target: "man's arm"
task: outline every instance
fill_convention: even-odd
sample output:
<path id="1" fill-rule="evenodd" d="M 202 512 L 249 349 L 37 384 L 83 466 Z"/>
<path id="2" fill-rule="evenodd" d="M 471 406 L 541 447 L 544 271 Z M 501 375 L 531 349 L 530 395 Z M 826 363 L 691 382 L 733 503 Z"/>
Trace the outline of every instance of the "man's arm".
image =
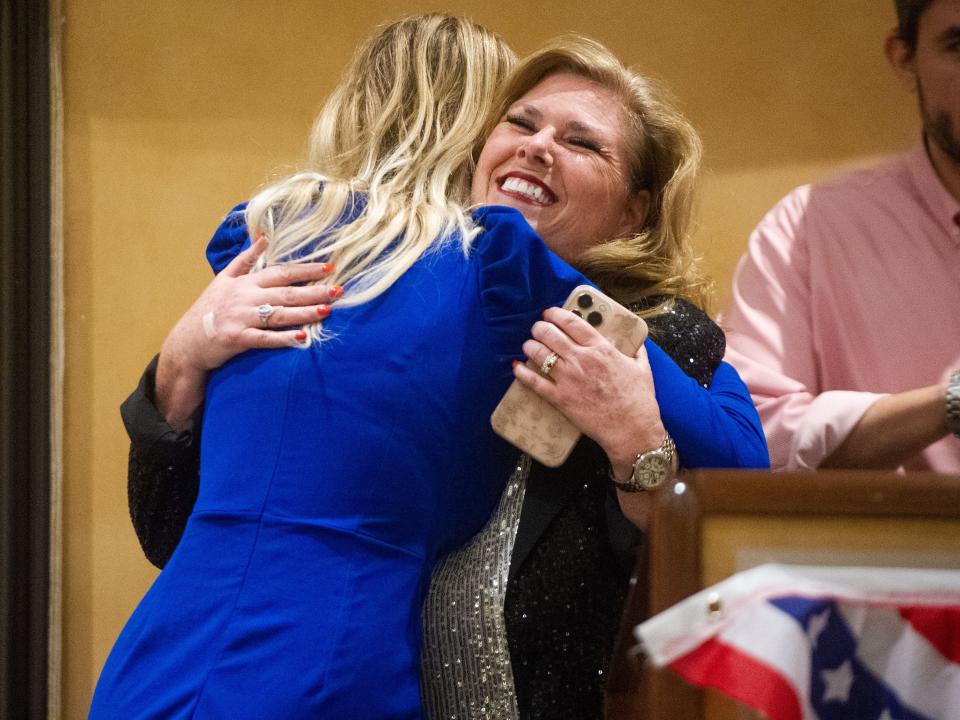
<path id="1" fill-rule="evenodd" d="M 728 332 L 728 361 L 738 369 L 747 384 L 762 419 L 774 469 L 831 467 L 896 468 L 947 434 L 945 419 L 945 380 L 895 395 L 847 390 L 820 391 L 818 359 L 813 349 L 816 345 L 810 322 L 811 267 L 804 237 L 809 188 L 800 188 L 786 197 L 757 225 L 735 275 L 732 302 L 721 321 Z"/>
<path id="2" fill-rule="evenodd" d="M 828 456 L 820 466 L 826 468 L 861 468 L 892 469 L 898 467 L 923 450 L 948 434 L 945 413 L 946 382 L 882 397 L 870 406 L 839 447 Z"/>

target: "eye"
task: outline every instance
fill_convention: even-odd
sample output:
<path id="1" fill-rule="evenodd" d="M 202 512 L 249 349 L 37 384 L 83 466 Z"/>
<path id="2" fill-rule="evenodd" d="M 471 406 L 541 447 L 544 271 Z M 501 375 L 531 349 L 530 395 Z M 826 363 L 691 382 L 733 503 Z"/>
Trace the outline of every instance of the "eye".
<path id="1" fill-rule="evenodd" d="M 505 122 L 528 131 L 534 131 L 534 124 L 528 119 L 522 116 L 508 114 L 505 118 Z"/>
<path id="2" fill-rule="evenodd" d="M 599 145 L 594 141 L 590 139 L 579 137 L 574 137 L 567 140 L 568 144 L 596 153 L 599 153 L 601 149 Z"/>

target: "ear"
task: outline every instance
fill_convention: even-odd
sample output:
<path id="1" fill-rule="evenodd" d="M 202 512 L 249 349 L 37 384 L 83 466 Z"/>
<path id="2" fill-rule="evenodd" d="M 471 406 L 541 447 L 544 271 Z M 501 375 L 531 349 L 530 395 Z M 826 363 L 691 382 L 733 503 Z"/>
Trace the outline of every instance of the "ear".
<path id="1" fill-rule="evenodd" d="M 885 53 L 896 74 L 908 91 L 912 92 L 916 91 L 917 81 L 915 63 L 915 52 L 911 52 L 907 44 L 899 36 L 895 28 L 887 37 L 885 43 Z"/>
<path id="2" fill-rule="evenodd" d="M 649 212 L 651 201 L 651 193 L 646 190 L 642 190 L 627 198 L 620 225 L 618 232 L 618 236 L 622 236 L 639 233 L 643 227 Z"/>

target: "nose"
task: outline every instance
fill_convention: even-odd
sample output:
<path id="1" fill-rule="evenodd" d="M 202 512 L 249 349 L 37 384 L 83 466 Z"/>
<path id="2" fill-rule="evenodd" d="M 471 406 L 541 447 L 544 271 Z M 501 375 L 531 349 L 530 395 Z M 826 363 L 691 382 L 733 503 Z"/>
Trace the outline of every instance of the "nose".
<path id="1" fill-rule="evenodd" d="M 518 147 L 517 156 L 530 162 L 550 167 L 553 163 L 554 136 L 552 129 L 545 127 L 526 137 L 525 141 Z"/>

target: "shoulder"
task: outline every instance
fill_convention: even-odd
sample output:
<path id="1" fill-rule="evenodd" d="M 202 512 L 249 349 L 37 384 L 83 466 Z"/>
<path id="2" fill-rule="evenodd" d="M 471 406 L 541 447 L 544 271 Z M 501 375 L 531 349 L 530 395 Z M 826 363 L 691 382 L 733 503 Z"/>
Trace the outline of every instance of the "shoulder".
<path id="1" fill-rule="evenodd" d="M 850 169 L 820 182 L 800 186 L 787 193 L 766 215 L 758 226 L 758 230 L 780 230 L 790 240 L 797 231 L 818 226 L 854 223 L 857 217 L 889 212 L 890 205 L 902 196 L 910 181 L 909 155 L 892 155 L 875 161 L 866 166 Z"/>
<path id="2" fill-rule="evenodd" d="M 869 218 L 888 213 L 910 183 L 909 154 L 899 154 L 875 160 L 866 166 L 846 170 L 827 180 L 797 187 L 784 196 L 764 217 L 758 225 L 756 233 L 768 241 L 789 243 L 801 237 L 805 230 L 827 230 L 838 225 L 847 226 L 857 223 L 859 217 Z"/>
<path id="3" fill-rule="evenodd" d="M 499 245 L 511 246 L 520 243 L 542 242 L 539 237 L 520 212 L 513 208 L 492 205 L 479 207 L 473 211 L 471 215 L 474 222 L 481 231 L 474 244 L 477 251 L 483 252 Z"/>
<path id="4" fill-rule="evenodd" d="M 814 184 L 812 188 L 818 196 L 840 199 L 848 198 L 875 199 L 885 197 L 890 189 L 901 186 L 910 178 L 910 153 L 904 153 L 871 159 L 867 164 L 846 170 L 825 181 Z"/>
<path id="5" fill-rule="evenodd" d="M 725 352 L 726 342 L 724 331 L 702 309 L 685 300 L 676 299 L 660 314 L 646 319 L 651 338 L 689 375 L 702 385 L 708 385 Z"/>
<path id="6" fill-rule="evenodd" d="M 247 230 L 245 210 L 248 203 L 244 202 L 237 205 L 224 217 L 208 244 L 206 251 L 206 257 L 215 273 L 219 273 L 235 257 L 251 243 Z"/>
<path id="7" fill-rule="evenodd" d="M 482 230 L 470 249 L 473 257 L 479 260 L 481 287 L 505 299 L 526 297 L 542 305 L 561 304 L 574 286 L 589 282 L 582 274 L 552 252 L 518 210 L 499 206 L 486 206 L 473 211 L 473 220 Z"/>

